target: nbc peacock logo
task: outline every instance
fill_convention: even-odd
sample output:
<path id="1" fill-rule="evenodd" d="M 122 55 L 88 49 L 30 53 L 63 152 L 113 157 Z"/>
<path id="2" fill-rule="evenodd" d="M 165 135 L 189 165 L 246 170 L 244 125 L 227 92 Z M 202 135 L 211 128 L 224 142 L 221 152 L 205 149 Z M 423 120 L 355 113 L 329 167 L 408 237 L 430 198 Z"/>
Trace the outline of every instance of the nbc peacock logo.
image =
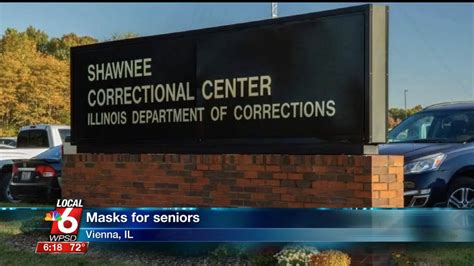
<path id="1" fill-rule="evenodd" d="M 60 212 L 54 211 L 49 211 L 51 212 L 47 213 L 44 220 L 47 221 L 61 221 L 62 219 L 60 214 L 58 213 Z"/>

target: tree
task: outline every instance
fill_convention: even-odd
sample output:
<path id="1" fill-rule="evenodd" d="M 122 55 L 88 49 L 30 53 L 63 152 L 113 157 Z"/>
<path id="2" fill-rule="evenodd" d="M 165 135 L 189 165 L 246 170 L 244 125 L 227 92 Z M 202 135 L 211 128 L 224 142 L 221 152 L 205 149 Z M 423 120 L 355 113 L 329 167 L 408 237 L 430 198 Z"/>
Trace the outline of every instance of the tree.
<path id="1" fill-rule="evenodd" d="M 19 32 L 13 29 L 7 29 L 0 42 L 0 107 L 0 135 L 15 135 L 19 127 L 34 123 L 48 123 L 69 124 L 69 69 L 68 62 L 58 60 L 50 55 L 42 53 L 38 48 L 37 44 L 39 39 L 32 37 L 31 32 Z"/>
<path id="2" fill-rule="evenodd" d="M 105 41 L 113 41 L 125 39 L 130 39 L 139 37 L 140 36 L 136 33 L 132 32 L 126 32 L 122 33 L 113 33 L 111 37 Z"/>
<path id="3" fill-rule="evenodd" d="M 85 36 L 81 37 L 73 33 L 63 35 L 61 38 L 53 38 L 47 43 L 46 47 L 45 52 L 55 57 L 60 60 L 64 60 L 69 61 L 70 55 L 70 49 L 71 47 L 97 43 L 97 39 L 89 36 Z"/>
<path id="4" fill-rule="evenodd" d="M 9 135 L 16 135 L 18 128 L 28 124 L 46 123 L 55 124 L 70 124 L 70 117 L 69 60 L 71 47 L 96 43 L 98 39 L 88 36 L 79 36 L 74 33 L 65 34 L 60 38 L 49 38 L 46 33 L 30 25 L 23 33 L 11 28 L 7 28 L 0 41 L 0 136 Z M 135 38 L 138 34 L 129 32 L 113 35 L 111 40 Z"/>
<path id="5" fill-rule="evenodd" d="M 3 37 L 0 42 L 0 53 L 14 53 L 20 55 L 19 59 L 26 60 L 29 55 L 31 55 L 34 50 L 36 50 L 36 45 L 34 41 L 30 40 L 28 36 L 24 33 L 19 32 L 15 29 L 7 28 Z"/>
<path id="6" fill-rule="evenodd" d="M 38 51 L 43 52 L 41 53 L 46 53 L 46 49 L 49 39 L 48 35 L 43 31 L 36 29 L 32 26 L 29 26 L 26 30 L 25 32 L 28 38 L 29 39 L 35 42 Z"/>
<path id="7" fill-rule="evenodd" d="M 410 116 L 424 109 L 423 108 L 421 105 L 416 105 L 416 106 L 412 108 L 407 110 L 407 116 Z"/>
<path id="8" fill-rule="evenodd" d="M 53 38 L 49 39 L 48 35 L 44 32 L 33 27 L 34 26 L 29 26 L 25 32 L 19 32 L 15 29 L 11 28 L 7 28 L 3 37 L 0 43 L 0 52 L 14 51 L 21 54 L 23 52 L 17 49 L 26 48 L 31 48 L 27 45 L 23 45 L 27 40 L 33 42 L 37 50 L 38 51 L 44 54 L 48 54 L 53 56 L 60 60 L 69 60 L 71 47 L 90 44 L 97 43 L 97 39 L 89 36 L 79 36 L 74 33 L 65 34 L 60 38 Z M 30 51 L 26 51 L 25 54 L 30 54 Z"/>

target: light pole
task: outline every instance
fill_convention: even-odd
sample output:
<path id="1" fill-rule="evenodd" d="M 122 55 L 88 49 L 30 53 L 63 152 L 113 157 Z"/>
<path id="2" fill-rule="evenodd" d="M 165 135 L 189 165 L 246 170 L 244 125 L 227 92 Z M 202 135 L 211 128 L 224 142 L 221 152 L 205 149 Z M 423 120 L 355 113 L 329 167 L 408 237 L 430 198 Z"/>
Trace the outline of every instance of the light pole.
<path id="1" fill-rule="evenodd" d="M 408 90 L 405 89 L 404 92 L 404 104 L 405 114 L 405 118 L 407 118 L 407 95 Z"/>

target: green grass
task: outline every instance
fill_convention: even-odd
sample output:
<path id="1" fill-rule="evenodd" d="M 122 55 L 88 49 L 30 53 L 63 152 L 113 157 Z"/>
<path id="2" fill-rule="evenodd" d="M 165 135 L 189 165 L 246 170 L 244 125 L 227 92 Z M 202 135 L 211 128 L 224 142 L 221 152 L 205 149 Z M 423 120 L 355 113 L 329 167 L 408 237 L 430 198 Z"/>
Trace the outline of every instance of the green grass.
<path id="1" fill-rule="evenodd" d="M 449 265 L 464 266 L 462 265 L 470 266 L 474 265 L 474 244 L 468 243 L 452 243 L 448 244 L 422 244 L 408 245 L 405 250 L 399 254 L 394 254 L 393 257 L 395 261 L 399 263 L 399 265 L 412 265 L 422 263 L 425 265 Z"/>
<path id="2" fill-rule="evenodd" d="M 14 235 L 19 234 L 21 233 L 20 228 L 22 221 L 10 221 L 6 222 L 0 221 L 0 236 L 1 236 L 5 237 Z"/>

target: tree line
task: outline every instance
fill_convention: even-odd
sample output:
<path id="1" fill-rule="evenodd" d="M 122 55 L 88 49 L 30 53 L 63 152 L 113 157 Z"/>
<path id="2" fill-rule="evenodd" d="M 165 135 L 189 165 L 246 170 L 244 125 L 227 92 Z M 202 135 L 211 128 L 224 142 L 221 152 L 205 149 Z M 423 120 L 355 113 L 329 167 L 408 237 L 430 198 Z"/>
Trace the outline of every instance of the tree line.
<path id="1" fill-rule="evenodd" d="M 91 44 L 99 42 L 96 38 L 89 36 L 80 36 L 74 33 L 69 33 L 59 37 L 50 37 L 43 31 L 30 26 L 23 32 L 8 27 L 0 39 L 0 136 L 15 136 L 19 128 L 23 125 L 44 123 L 53 124 L 70 124 L 70 97 L 69 80 L 70 74 L 69 69 L 70 47 Z M 128 32 L 124 33 L 116 33 L 104 41 L 110 41 L 138 37 L 135 33 Z"/>

